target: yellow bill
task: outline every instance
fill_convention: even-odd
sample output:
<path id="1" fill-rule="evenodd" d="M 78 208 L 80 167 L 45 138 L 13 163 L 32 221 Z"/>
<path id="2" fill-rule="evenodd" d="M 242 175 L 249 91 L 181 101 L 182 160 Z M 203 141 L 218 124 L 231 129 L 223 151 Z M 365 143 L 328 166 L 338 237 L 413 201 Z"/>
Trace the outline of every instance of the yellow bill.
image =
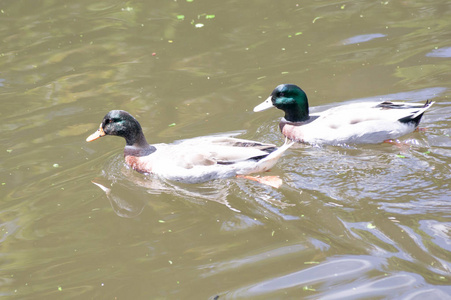
<path id="1" fill-rule="evenodd" d="M 99 129 L 88 137 L 86 140 L 88 142 L 94 141 L 95 140 L 106 135 L 106 134 L 103 129 L 100 123 Z"/>

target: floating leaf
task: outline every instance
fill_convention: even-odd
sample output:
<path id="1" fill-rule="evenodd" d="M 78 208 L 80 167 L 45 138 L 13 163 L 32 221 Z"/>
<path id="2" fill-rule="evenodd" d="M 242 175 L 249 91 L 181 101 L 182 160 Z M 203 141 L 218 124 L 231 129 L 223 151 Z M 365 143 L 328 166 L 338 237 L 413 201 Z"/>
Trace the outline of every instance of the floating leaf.
<path id="1" fill-rule="evenodd" d="M 315 17 L 313 21 L 311 22 L 314 23 L 319 19 L 323 17 Z"/>
<path id="2" fill-rule="evenodd" d="M 176 123 L 172 123 L 168 125 L 168 127 L 172 127 L 176 125 Z"/>
<path id="3" fill-rule="evenodd" d="M 215 15 L 211 14 L 212 15 L 206 15 L 205 18 L 207 19 L 211 19 L 215 18 Z"/>
<path id="4" fill-rule="evenodd" d="M 397 154 L 396 156 L 400 158 L 405 158 L 405 156 L 401 154 Z"/>
<path id="5" fill-rule="evenodd" d="M 368 229 L 375 229 L 376 227 L 376 226 L 370 223 L 368 223 L 367 226 Z"/>
<path id="6" fill-rule="evenodd" d="M 177 19 L 180 20 L 184 20 L 185 18 L 185 16 L 183 15 L 177 15 Z"/>

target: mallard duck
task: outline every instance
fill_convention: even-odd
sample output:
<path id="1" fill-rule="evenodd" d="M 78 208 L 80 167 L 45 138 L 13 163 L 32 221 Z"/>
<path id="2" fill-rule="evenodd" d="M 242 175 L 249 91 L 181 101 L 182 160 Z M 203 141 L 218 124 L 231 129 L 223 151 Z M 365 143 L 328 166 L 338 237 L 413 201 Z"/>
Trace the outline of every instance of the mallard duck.
<path id="1" fill-rule="evenodd" d="M 415 130 L 419 123 L 424 113 L 434 102 L 428 101 L 424 104 L 412 104 L 387 101 L 381 102 L 363 102 L 344 105 L 329 109 L 319 113 L 309 114 L 309 107 L 306 93 L 300 88 L 293 84 L 281 84 L 275 88 L 269 97 L 262 103 L 254 108 L 255 112 L 275 107 L 284 111 L 285 115 L 280 122 L 279 126 L 283 135 L 291 140 L 303 143 L 336 145 L 351 144 L 370 144 L 379 143 L 400 137 Z"/>
<path id="2" fill-rule="evenodd" d="M 218 136 L 194 138 L 171 144 L 159 144 L 149 145 L 137 120 L 128 112 L 120 110 L 113 110 L 105 115 L 98 130 L 85 140 L 89 142 L 106 135 L 113 135 L 125 138 L 126 142 L 124 153 L 126 164 L 135 170 L 142 173 L 154 174 L 169 180 L 188 183 L 198 183 L 210 180 L 266 171 L 273 167 L 280 157 L 293 143 L 286 141 L 284 145 L 279 148 L 271 144 L 267 144 L 249 140 Z M 260 182 L 258 178 L 249 178 Z"/>

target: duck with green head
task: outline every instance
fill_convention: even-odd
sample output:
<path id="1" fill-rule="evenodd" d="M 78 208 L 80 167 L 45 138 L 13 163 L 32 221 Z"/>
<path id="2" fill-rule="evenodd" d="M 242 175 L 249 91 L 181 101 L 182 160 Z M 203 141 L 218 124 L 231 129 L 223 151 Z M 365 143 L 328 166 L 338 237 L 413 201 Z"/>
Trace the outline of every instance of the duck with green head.
<path id="1" fill-rule="evenodd" d="M 363 102 L 344 105 L 333 108 L 317 113 L 309 114 L 309 106 L 306 93 L 295 84 L 281 84 L 275 88 L 269 97 L 262 103 L 254 108 L 255 112 L 275 107 L 284 111 L 285 115 L 281 120 L 279 126 L 283 135 L 291 140 L 303 143 L 336 145 L 351 144 L 372 144 L 398 138 L 416 129 L 425 111 L 430 108 L 433 103 L 428 101 L 424 104 L 412 104 L 387 101 L 381 102 Z"/>
<path id="2" fill-rule="evenodd" d="M 123 137 L 126 142 L 124 154 L 126 164 L 138 172 L 158 175 L 165 179 L 188 183 L 198 183 L 210 180 L 266 171 L 273 167 L 280 157 L 293 143 L 287 142 L 279 148 L 271 144 L 267 144 L 254 141 L 222 136 L 201 137 L 185 140 L 172 144 L 148 144 L 138 121 L 126 111 L 118 110 L 111 110 L 103 119 L 98 130 L 85 139 L 89 142 L 107 135 Z M 247 178 L 273 186 L 277 184 L 264 177 Z"/>

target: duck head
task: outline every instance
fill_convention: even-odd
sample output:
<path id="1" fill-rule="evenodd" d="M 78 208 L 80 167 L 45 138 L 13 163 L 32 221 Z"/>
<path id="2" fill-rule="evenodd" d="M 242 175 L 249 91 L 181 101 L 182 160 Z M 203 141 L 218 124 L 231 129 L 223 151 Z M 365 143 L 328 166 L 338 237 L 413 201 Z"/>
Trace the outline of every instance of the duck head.
<path id="1" fill-rule="evenodd" d="M 262 111 L 272 107 L 275 107 L 284 111 L 285 113 L 285 119 L 290 122 L 301 122 L 305 121 L 309 119 L 309 111 L 308 100 L 307 96 L 303 90 L 296 85 L 292 84 L 281 84 L 275 88 L 269 97 L 265 101 L 254 108 L 254 112 Z"/>
<path id="2" fill-rule="evenodd" d="M 139 123 L 132 115 L 125 111 L 121 110 L 113 110 L 106 114 L 101 123 L 98 130 L 89 136 L 86 140 L 88 142 L 95 140 L 106 135 L 110 135 L 119 136 L 125 138 L 127 146 L 135 146 L 139 147 L 148 146 L 148 144 L 145 138 L 141 127 Z"/>

